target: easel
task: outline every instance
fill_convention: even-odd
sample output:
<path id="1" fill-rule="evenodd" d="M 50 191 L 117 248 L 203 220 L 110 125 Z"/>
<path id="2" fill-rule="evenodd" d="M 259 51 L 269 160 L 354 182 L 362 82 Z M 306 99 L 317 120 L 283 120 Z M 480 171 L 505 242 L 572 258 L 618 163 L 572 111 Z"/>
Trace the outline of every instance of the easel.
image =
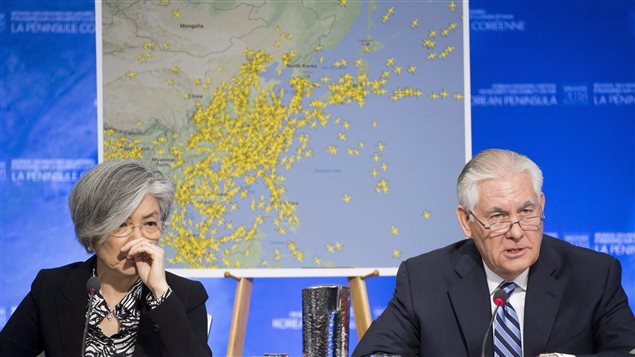
<path id="1" fill-rule="evenodd" d="M 223 275 L 227 278 L 232 278 L 238 281 L 234 302 L 234 305 L 227 352 L 227 356 L 242 356 L 246 331 L 247 319 L 249 310 L 250 300 L 253 282 L 252 278 L 237 277 L 226 271 Z"/>
<path id="2" fill-rule="evenodd" d="M 375 270 L 364 276 L 349 277 L 348 279 L 356 325 L 358 339 L 361 339 L 370 325 L 372 321 L 369 304 L 367 291 L 365 281 L 366 278 L 379 275 L 379 270 Z"/>
<path id="3" fill-rule="evenodd" d="M 232 278 L 238 281 L 236 289 L 230 332 L 227 351 L 227 356 L 242 356 L 245 336 L 252 288 L 253 282 L 253 278 L 238 277 L 233 275 L 228 271 L 223 274 L 227 278 Z M 356 325 L 358 338 L 360 339 L 369 327 L 372 321 L 365 281 L 366 278 L 379 275 L 379 271 L 375 270 L 364 276 L 359 276 L 349 277 L 348 279 Z"/>

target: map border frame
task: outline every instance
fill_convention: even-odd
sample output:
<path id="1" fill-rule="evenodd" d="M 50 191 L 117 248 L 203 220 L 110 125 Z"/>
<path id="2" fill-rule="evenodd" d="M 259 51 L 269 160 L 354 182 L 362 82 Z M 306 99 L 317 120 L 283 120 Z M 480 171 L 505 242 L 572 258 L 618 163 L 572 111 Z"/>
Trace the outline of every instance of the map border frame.
<path id="1" fill-rule="evenodd" d="M 191 278 L 216 278 L 225 277 L 227 272 L 236 277 L 256 278 L 261 277 L 269 278 L 282 277 L 342 277 L 365 276 L 377 271 L 379 276 L 396 276 L 399 267 L 389 267 L 331 268 L 254 268 L 244 269 L 220 268 L 210 269 L 167 268 L 166 270 L 181 276 Z M 463 48 L 464 98 L 463 102 L 464 110 L 464 116 L 465 162 L 469 161 L 472 155 L 471 128 L 471 103 L 469 18 L 469 0 L 459 0 L 462 5 L 463 16 L 462 23 Z M 102 14 L 102 0 L 95 0 L 95 21 L 97 81 L 97 109 L 98 163 L 102 163 L 104 156 L 103 145 L 104 141 L 102 128 L 104 123 L 103 119 L 103 64 L 102 53 L 103 49 Z"/>

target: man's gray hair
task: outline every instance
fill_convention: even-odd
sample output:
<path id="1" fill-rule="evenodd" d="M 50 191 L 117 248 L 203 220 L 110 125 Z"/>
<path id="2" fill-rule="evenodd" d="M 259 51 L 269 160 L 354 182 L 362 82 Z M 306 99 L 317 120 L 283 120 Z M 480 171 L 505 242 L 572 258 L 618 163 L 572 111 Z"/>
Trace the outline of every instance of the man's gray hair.
<path id="1" fill-rule="evenodd" d="M 129 218 L 147 194 L 157 198 L 161 219 L 165 223 L 170 213 L 175 191 L 175 185 L 158 170 L 147 165 L 143 161 L 135 160 L 109 159 L 95 167 L 78 180 L 69 195 L 69 207 L 77 238 L 88 252 L 94 252 L 94 248 L 103 241 L 117 228 Z"/>
<path id="2" fill-rule="evenodd" d="M 542 193 L 543 174 L 541 170 L 532 160 L 525 156 L 509 150 L 497 149 L 489 149 L 480 152 L 467 163 L 460 174 L 457 181 L 457 190 L 458 202 L 467 210 L 473 211 L 477 203 L 479 195 L 478 189 L 478 185 L 481 181 L 489 179 L 498 179 L 508 177 L 515 174 L 525 172 L 529 174 L 532 181 L 533 189 L 537 196 Z"/>

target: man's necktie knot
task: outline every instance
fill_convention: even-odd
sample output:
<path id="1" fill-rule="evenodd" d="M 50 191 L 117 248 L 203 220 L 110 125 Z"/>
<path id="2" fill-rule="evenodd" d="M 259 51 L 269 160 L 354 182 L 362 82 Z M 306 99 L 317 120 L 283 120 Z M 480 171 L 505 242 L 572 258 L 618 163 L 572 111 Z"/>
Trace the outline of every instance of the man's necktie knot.
<path id="1" fill-rule="evenodd" d="M 517 286 L 514 282 L 510 282 L 504 281 L 499 286 L 499 288 L 503 290 L 510 296 Z"/>

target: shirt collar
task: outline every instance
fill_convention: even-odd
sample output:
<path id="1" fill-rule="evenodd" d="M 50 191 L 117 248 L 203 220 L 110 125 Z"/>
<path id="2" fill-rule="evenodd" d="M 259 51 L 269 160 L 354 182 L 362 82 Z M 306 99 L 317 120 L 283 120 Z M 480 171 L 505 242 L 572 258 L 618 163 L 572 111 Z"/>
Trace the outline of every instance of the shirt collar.
<path id="1" fill-rule="evenodd" d="M 117 305 L 112 309 L 116 309 L 121 318 L 124 315 L 131 315 L 136 313 L 139 309 L 139 304 L 141 300 L 143 285 L 141 279 L 137 278 L 136 282 Z M 96 304 L 102 304 L 102 300 L 104 305 L 105 305 L 106 313 L 108 312 L 108 306 L 103 297 L 100 290 L 95 296 L 99 298 L 96 302 Z M 97 277 L 96 272 L 96 262 L 93 268 L 92 275 Z"/>
<path id="2" fill-rule="evenodd" d="M 483 260 L 483 264 L 485 271 L 487 279 L 490 297 L 494 292 L 505 279 L 499 276 L 490 269 Z M 516 289 L 520 289 L 526 292 L 527 288 L 528 277 L 529 267 L 520 274 L 512 281 L 517 285 Z"/>

